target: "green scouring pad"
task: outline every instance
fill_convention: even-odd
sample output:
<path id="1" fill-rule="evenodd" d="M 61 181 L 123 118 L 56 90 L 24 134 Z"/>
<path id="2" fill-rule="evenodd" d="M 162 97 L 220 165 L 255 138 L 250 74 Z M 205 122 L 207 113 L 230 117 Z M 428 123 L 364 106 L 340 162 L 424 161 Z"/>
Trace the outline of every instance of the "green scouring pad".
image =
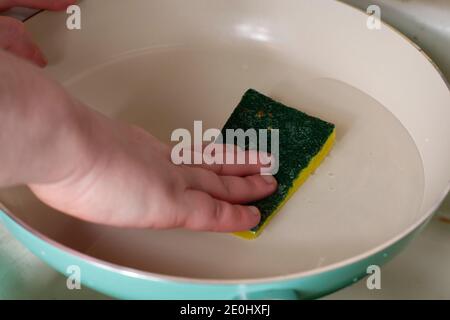
<path id="1" fill-rule="evenodd" d="M 271 146 L 271 134 L 268 135 L 267 149 L 263 150 L 259 144 L 246 141 L 244 149 L 255 149 L 271 153 L 278 159 L 279 168 L 275 176 L 278 182 L 278 188 L 274 194 L 262 200 L 249 204 L 258 207 L 261 213 L 261 219 L 260 224 L 248 231 L 234 233 L 246 239 L 253 239 L 257 237 L 268 223 L 295 192 L 306 180 L 309 176 L 320 164 L 330 150 L 335 140 L 335 125 L 315 117 L 310 116 L 296 109 L 284 105 L 250 88 L 244 95 L 239 103 L 222 129 L 222 136 L 226 138 L 226 129 L 241 129 L 245 131 L 249 129 L 270 129 L 279 129 L 279 150 L 278 155 L 272 153 Z"/>

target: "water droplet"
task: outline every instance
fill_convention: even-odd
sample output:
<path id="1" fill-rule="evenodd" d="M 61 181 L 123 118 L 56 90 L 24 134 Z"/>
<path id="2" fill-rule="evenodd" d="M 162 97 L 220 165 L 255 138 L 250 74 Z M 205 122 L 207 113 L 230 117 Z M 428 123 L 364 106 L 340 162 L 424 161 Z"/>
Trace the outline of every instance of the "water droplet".
<path id="1" fill-rule="evenodd" d="M 358 278 L 353 278 L 353 282 L 357 282 L 358 280 Z"/>
<path id="2" fill-rule="evenodd" d="M 386 258 L 388 257 L 388 253 L 383 253 L 383 257 Z"/>
<path id="3" fill-rule="evenodd" d="M 431 140 L 429 138 L 425 138 L 424 142 L 425 141 L 427 143 Z"/>
<path id="4" fill-rule="evenodd" d="M 40 254 L 43 256 L 47 255 L 46 254 L 46 252 L 44 251 L 40 251 Z"/>

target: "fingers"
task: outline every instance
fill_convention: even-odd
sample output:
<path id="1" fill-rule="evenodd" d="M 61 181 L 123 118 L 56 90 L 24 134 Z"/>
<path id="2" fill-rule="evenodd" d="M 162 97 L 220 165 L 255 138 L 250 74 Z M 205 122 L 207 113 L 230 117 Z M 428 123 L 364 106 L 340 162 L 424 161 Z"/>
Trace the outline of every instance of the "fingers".
<path id="1" fill-rule="evenodd" d="M 261 199 L 270 195 L 277 189 L 277 182 L 273 176 L 267 176 L 255 175 L 243 177 L 231 176 L 219 176 L 211 171 L 200 168 L 185 168 L 186 179 L 189 188 L 205 192 L 218 199 L 233 203 L 247 203 Z"/>
<path id="2" fill-rule="evenodd" d="M 0 48 L 7 50 L 15 55 L 30 61 L 39 66 L 44 67 L 48 62 L 38 47 L 33 42 L 30 36 L 26 30 L 22 22 L 9 17 L 0 17 Z"/>
<path id="3" fill-rule="evenodd" d="M 62 10 L 66 9 L 68 6 L 76 3 L 76 0 L 0 0 L 0 12 L 14 7 L 24 7 L 38 9 L 43 9 L 55 11 Z"/>
<path id="4" fill-rule="evenodd" d="M 260 213 L 256 207 L 249 207 L 238 205 L 233 205 L 224 201 L 217 200 L 205 193 L 194 190 L 187 190 L 184 194 L 184 207 L 180 209 L 183 211 L 184 218 L 183 227 L 188 229 L 200 231 L 233 232 L 249 230 L 258 224 L 260 220 Z"/>

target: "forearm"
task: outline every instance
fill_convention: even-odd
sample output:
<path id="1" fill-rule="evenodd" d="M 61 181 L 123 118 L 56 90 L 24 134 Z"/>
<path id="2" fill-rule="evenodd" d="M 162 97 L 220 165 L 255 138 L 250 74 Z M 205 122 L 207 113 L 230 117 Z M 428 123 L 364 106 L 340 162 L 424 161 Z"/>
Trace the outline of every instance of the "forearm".
<path id="1" fill-rule="evenodd" d="M 58 84 L 44 76 L 41 70 L 5 52 L 0 50 L 0 164 L 0 186 L 6 186 L 20 184 L 42 184 L 56 182 L 71 174 L 86 163 L 86 157 L 89 137 L 93 125 L 91 111 L 81 106 L 64 91 Z"/>

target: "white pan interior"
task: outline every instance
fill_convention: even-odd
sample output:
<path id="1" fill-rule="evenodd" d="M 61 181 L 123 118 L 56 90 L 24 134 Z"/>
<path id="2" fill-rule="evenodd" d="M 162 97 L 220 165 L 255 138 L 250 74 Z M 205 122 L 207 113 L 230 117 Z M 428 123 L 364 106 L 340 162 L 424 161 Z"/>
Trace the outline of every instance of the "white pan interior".
<path id="1" fill-rule="evenodd" d="M 202 279 L 255 279 L 309 271 L 347 260 L 381 246 L 419 223 L 442 198 L 450 180 L 450 98 L 448 89 L 437 71 L 424 55 L 400 35 L 385 25 L 380 31 L 366 28 L 367 15 L 334 1 L 264 0 L 169 1 L 165 0 L 98 0 L 82 2 L 82 31 L 65 30 L 65 14 L 41 13 L 26 24 L 51 61 L 48 73 L 66 86 L 70 92 L 90 106 L 104 113 L 142 126 L 166 142 L 175 128 L 192 128 L 193 120 L 204 120 L 204 127 L 221 127 L 247 88 L 255 88 L 289 105 L 335 123 L 337 127 L 337 143 L 326 161 L 288 203 L 257 240 L 246 241 L 227 234 L 197 233 L 184 231 L 122 230 L 85 223 L 55 212 L 39 202 L 24 187 L 0 191 L 0 201 L 15 215 L 40 232 L 76 250 L 107 261 L 149 272 Z"/>

